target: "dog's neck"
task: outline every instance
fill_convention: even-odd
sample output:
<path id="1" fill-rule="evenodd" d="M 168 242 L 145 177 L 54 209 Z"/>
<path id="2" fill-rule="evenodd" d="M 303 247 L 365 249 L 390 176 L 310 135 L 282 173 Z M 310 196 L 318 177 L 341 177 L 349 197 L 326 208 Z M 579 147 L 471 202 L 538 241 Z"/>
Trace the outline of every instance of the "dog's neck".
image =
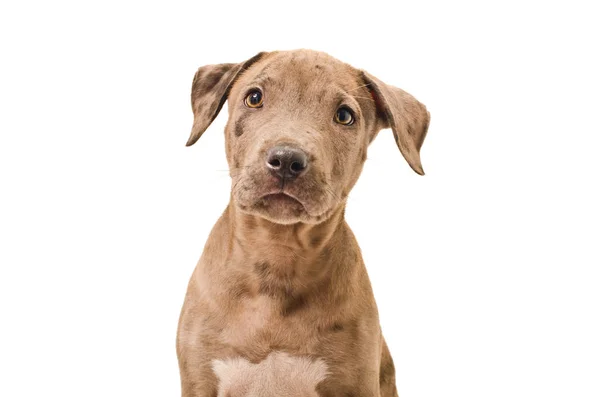
<path id="1" fill-rule="evenodd" d="M 294 294 L 310 286 L 317 285 L 320 281 L 327 283 L 327 278 L 332 277 L 332 268 L 345 261 L 340 250 L 332 247 L 349 246 L 345 240 L 349 238 L 344 218 L 344 204 L 335 210 L 331 217 L 318 224 L 309 224 L 299 223 L 288 225 L 277 224 L 260 217 L 242 212 L 231 202 L 223 216 L 228 223 L 231 240 L 228 245 L 229 249 L 229 264 L 247 274 L 251 273 L 255 275 L 256 288 L 262 292 L 277 294 Z"/>
<path id="2" fill-rule="evenodd" d="M 295 223 L 286 225 L 274 223 L 261 217 L 245 213 L 238 209 L 234 204 L 230 203 L 226 212 L 229 219 L 230 229 L 233 239 L 231 247 L 234 258 L 242 254 L 243 260 L 269 262 L 274 264 L 304 266 L 310 265 L 317 259 L 327 254 L 327 250 L 335 239 L 341 233 L 344 222 L 344 205 L 337 208 L 329 218 L 318 224 Z"/>

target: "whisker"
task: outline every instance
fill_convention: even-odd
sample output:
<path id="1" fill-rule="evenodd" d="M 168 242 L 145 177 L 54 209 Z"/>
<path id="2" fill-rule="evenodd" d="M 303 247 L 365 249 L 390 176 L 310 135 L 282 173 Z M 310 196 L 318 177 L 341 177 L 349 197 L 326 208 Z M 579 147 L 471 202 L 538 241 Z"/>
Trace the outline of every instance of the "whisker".
<path id="1" fill-rule="evenodd" d="M 364 87 L 368 87 L 369 84 L 363 84 L 365 85 L 361 85 L 352 89 L 346 92 L 351 92 Z"/>
<path id="2" fill-rule="evenodd" d="M 358 98 L 365 99 L 370 101 L 374 101 L 375 100 L 371 97 L 357 96 L 353 96 L 354 98 Z"/>

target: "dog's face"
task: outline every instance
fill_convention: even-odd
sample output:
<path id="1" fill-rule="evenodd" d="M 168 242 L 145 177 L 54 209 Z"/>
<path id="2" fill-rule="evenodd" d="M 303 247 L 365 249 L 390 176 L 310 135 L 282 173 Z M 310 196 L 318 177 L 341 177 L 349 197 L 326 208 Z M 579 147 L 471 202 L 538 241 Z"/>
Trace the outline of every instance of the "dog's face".
<path id="1" fill-rule="evenodd" d="M 239 76 L 229 95 L 229 120 L 226 130 L 227 155 L 233 179 L 233 198 L 240 208 L 276 222 L 317 222 L 325 218 L 345 199 L 358 177 L 365 159 L 370 132 L 374 131 L 376 119 L 374 102 L 356 70 L 324 54 L 312 53 L 277 53 L 260 60 Z"/>
<path id="2" fill-rule="evenodd" d="M 429 116 L 423 105 L 402 90 L 388 86 L 371 76 L 320 52 L 302 50 L 286 52 L 262 53 L 243 63 L 206 66 L 197 70 L 192 91 L 192 104 L 195 115 L 194 126 L 188 145 L 195 142 L 218 113 L 226 99 L 229 104 L 229 118 L 226 129 L 226 151 L 232 179 L 232 200 L 243 211 L 260 216 L 277 223 L 318 223 L 329 217 L 334 210 L 344 203 L 349 192 L 356 182 L 366 159 L 367 147 L 381 128 L 392 127 L 399 148 L 415 171 L 422 173 L 419 156 L 419 150 L 427 129 Z"/>

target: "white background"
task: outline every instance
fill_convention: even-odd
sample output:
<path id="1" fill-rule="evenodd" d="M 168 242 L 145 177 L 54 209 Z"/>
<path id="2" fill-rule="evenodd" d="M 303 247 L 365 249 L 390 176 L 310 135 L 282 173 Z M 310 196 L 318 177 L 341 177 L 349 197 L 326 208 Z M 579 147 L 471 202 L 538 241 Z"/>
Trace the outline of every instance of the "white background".
<path id="1" fill-rule="evenodd" d="M 306 48 L 322 50 L 411 93 L 428 106 L 433 119 L 421 153 L 426 177 L 415 175 L 398 152 L 389 129 L 382 132 L 371 147 L 364 173 L 349 199 L 347 217 L 361 245 L 379 305 L 382 325 L 396 363 L 400 396 L 600 396 L 600 204 L 598 12 L 581 2 L 380 2 L 372 0 L 364 3 L 338 2 L 170 2 L 3 2 L 0 9 L 0 396 L 178 396 L 179 378 L 175 352 L 176 326 L 187 283 L 211 227 L 227 204 L 229 181 L 223 146 L 224 111 L 194 147 L 184 147 L 193 120 L 188 96 L 196 67 L 207 64 L 242 61 L 263 50 Z"/>

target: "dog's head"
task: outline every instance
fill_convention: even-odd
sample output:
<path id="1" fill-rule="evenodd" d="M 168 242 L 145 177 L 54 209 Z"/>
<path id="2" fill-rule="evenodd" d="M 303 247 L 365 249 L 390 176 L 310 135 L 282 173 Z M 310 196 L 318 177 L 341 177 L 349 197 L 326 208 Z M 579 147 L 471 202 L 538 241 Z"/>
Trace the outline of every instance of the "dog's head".
<path id="1" fill-rule="evenodd" d="M 423 105 L 403 90 L 386 84 L 366 72 L 354 68 L 324 53 L 306 50 L 261 53 L 242 63 L 202 66 L 195 75 L 192 90 L 192 106 L 194 113 L 194 123 L 187 146 L 194 144 L 217 116 L 225 101 L 229 101 L 229 118 L 225 132 L 227 158 L 232 179 L 232 201 L 242 211 L 260 216 L 276 223 L 289 224 L 298 222 L 318 223 L 329 217 L 345 200 L 358 178 L 366 158 L 367 147 L 382 128 L 392 128 L 399 150 L 415 172 L 423 174 L 419 153 L 429 125 L 429 114 Z"/>

